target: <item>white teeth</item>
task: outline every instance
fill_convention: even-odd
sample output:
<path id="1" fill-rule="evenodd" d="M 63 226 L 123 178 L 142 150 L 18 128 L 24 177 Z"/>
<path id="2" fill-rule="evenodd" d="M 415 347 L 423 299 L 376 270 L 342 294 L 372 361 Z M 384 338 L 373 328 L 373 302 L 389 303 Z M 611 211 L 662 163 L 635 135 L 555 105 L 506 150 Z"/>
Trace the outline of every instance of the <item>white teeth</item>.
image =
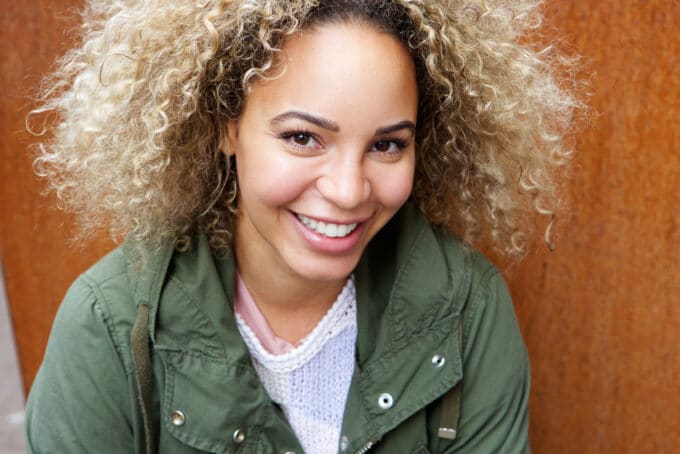
<path id="1" fill-rule="evenodd" d="M 333 238 L 338 237 L 344 237 L 350 234 L 356 227 L 358 223 L 346 224 L 338 224 L 321 222 L 307 217 L 300 214 L 297 214 L 298 219 L 307 227 L 322 235 Z"/>

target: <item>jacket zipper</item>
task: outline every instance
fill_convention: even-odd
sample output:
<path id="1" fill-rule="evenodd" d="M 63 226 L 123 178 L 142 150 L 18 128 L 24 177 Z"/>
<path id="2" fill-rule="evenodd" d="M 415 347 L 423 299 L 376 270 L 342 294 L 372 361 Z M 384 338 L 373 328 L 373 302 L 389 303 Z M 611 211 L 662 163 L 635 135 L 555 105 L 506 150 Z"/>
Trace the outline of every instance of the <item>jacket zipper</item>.
<path id="1" fill-rule="evenodd" d="M 355 453 L 356 454 L 364 454 L 370 450 L 380 439 L 380 437 L 377 437 L 370 440 L 359 448 Z"/>

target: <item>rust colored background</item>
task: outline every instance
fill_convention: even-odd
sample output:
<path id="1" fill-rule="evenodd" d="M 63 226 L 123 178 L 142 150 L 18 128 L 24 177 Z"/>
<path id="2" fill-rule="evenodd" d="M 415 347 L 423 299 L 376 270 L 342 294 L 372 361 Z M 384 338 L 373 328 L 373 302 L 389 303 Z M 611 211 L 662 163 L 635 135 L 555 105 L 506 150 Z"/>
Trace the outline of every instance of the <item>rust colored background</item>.
<path id="1" fill-rule="evenodd" d="M 680 68 L 676 67 L 680 50 L 680 3 L 673 0 L 602 0 L 591 2 L 548 0 L 546 7 L 548 25 L 557 29 L 567 45 L 584 57 L 584 64 L 594 74 L 590 104 L 598 114 L 590 127 L 578 136 L 574 175 L 568 184 L 573 209 L 559 220 L 556 252 L 550 253 L 539 246 L 521 265 L 505 270 L 532 361 L 531 438 L 535 453 L 652 453 L 680 451 L 680 334 L 680 152 L 677 148 L 680 119 Z M 24 118 L 31 105 L 28 96 L 52 63 L 73 41 L 63 31 L 77 22 L 77 16 L 67 11 L 79 1 L 32 1 L 5 0 L 0 15 L 0 126 L 0 250 L 25 385 L 28 389 L 40 362 L 55 311 L 66 289 L 76 276 L 113 246 L 105 238 L 79 249 L 68 245 L 68 220 L 54 208 L 55 199 L 40 197 L 27 149 L 34 139 L 24 131 Z"/>

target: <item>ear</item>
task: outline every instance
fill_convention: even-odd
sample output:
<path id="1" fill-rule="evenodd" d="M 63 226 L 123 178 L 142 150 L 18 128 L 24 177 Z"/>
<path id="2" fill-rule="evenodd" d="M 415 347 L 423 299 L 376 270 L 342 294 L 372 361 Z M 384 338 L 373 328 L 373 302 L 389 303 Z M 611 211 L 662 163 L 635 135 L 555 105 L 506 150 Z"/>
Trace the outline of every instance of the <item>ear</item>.
<path id="1" fill-rule="evenodd" d="M 222 137 L 220 141 L 220 148 L 223 153 L 227 156 L 231 156 L 235 154 L 235 147 L 237 142 L 238 134 L 238 127 L 237 120 L 228 120 L 225 125 L 225 129 L 222 134 Z"/>

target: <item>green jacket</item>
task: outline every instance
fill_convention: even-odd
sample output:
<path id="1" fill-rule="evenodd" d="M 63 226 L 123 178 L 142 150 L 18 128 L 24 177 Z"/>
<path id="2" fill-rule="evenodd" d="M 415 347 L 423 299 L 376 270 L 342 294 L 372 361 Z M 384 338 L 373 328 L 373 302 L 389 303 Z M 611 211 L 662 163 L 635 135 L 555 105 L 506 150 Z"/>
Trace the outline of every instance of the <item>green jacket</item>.
<path id="1" fill-rule="evenodd" d="M 233 257 L 214 259 L 205 238 L 199 238 L 190 252 L 178 253 L 171 247 L 159 250 L 142 272 L 129 260 L 126 247 L 119 247 L 86 272 L 70 288 L 56 316 L 43 363 L 33 385 L 27 404 L 27 445 L 30 453 L 144 453 L 145 433 L 130 338 L 140 304 L 149 306 L 148 332 L 151 340 L 152 387 L 149 401 L 155 446 L 160 453 L 303 453 L 281 409 L 270 400 L 251 363 L 250 355 L 235 325 L 232 300 L 235 268 Z M 358 330 L 355 368 L 344 414 L 340 452 L 399 453 L 516 453 L 529 452 L 527 403 L 529 391 L 528 359 L 505 284 L 496 268 L 478 253 L 470 252 L 448 234 L 433 230 L 413 206 L 407 205 L 371 242 L 355 271 Z M 440 438 L 438 430 L 442 417 L 443 397 L 461 380 L 460 415 L 455 439 Z M 393 402 L 379 401 L 388 393 Z"/>

